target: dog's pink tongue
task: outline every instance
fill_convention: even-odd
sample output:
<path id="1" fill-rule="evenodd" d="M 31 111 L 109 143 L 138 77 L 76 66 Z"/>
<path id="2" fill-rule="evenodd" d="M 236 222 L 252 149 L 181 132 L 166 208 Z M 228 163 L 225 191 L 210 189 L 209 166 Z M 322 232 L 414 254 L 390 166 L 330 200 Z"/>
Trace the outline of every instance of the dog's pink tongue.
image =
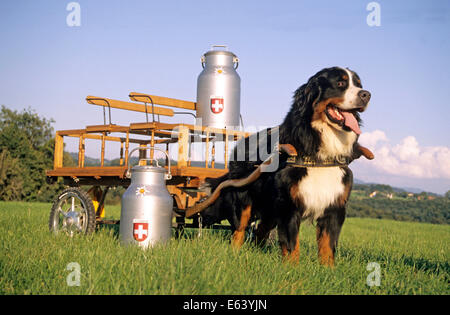
<path id="1" fill-rule="evenodd" d="M 343 111 L 340 113 L 344 116 L 345 120 L 344 124 L 348 127 L 354 132 L 358 135 L 362 134 L 361 133 L 358 123 L 355 117 L 352 113 Z"/>

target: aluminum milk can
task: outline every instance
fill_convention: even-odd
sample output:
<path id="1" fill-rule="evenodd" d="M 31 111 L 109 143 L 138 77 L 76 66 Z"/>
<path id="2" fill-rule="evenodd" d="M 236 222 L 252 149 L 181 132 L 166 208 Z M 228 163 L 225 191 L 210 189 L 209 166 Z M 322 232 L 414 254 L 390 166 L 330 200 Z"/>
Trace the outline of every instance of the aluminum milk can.
<path id="1" fill-rule="evenodd" d="M 136 244 L 144 248 L 155 245 L 156 243 L 167 242 L 171 237 L 173 199 L 166 188 L 165 181 L 171 178 L 170 171 L 170 159 L 168 159 L 169 163 L 167 175 L 165 167 L 160 167 L 155 159 L 153 161 L 157 166 L 144 165 L 146 166 L 136 165 L 131 170 L 131 181 L 130 185 L 122 196 L 121 207 L 120 230 L 119 232 L 121 244 Z M 148 149 L 148 147 L 140 147 L 131 151 L 130 154 L 139 149 Z M 130 172 L 130 166 L 128 169 L 128 177 Z M 151 149 L 158 150 L 156 147 Z M 151 160 L 149 159 L 140 159 L 143 160 Z M 165 151 L 159 150 L 167 154 Z"/>
<path id="2" fill-rule="evenodd" d="M 236 55 L 226 49 L 225 45 L 214 45 L 211 50 L 204 54 L 201 59 L 203 70 L 198 76 L 197 85 L 197 117 L 202 119 L 201 125 L 218 128 L 239 129 L 240 115 L 240 78 L 236 70 L 238 66 L 239 60 Z M 222 50 L 216 50 L 216 48 L 225 48 Z"/>

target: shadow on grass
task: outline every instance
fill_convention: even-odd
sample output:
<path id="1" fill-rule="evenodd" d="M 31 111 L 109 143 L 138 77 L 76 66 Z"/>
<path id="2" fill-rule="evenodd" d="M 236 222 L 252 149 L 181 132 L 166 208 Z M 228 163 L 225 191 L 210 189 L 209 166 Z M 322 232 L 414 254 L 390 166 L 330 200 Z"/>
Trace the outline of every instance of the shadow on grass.
<path id="1" fill-rule="evenodd" d="M 199 236 L 199 233 L 205 234 L 212 235 L 216 237 L 223 238 L 224 240 L 231 239 L 231 232 L 228 230 L 212 229 L 204 228 L 200 233 L 199 229 L 193 228 L 185 228 L 178 230 L 172 227 L 172 236 L 178 239 L 193 239 Z M 97 225 L 96 230 L 98 232 L 103 230 L 113 234 L 117 238 L 119 237 L 120 229 L 120 224 L 109 224 L 101 223 Z"/>
<path id="2" fill-rule="evenodd" d="M 450 280 L 450 266 L 449 262 L 436 262 L 421 258 L 406 257 L 402 257 L 398 262 L 413 267 L 415 270 L 433 274 L 438 275 L 444 274 L 447 281 Z"/>
<path id="3" fill-rule="evenodd" d="M 194 239 L 202 235 L 208 235 L 220 238 L 221 239 L 226 240 L 231 239 L 231 231 L 227 230 L 216 229 L 204 228 L 201 231 L 197 228 L 184 228 L 180 230 L 173 229 L 173 236 L 177 239 Z"/>
<path id="4" fill-rule="evenodd" d="M 197 228 L 185 228 L 178 230 L 172 227 L 172 235 L 175 239 L 179 239 L 192 240 L 198 238 L 200 234 L 215 237 L 231 244 L 232 234 L 231 230 L 225 229 L 221 229 L 203 228 L 201 231 Z M 250 247 L 257 250 L 268 254 L 279 251 L 279 246 L 276 235 L 272 233 L 264 245 L 260 245 L 256 244 L 252 234 L 247 230 L 245 244 Z M 104 231 L 109 234 L 114 236 L 114 238 L 119 239 L 120 229 L 120 224 L 111 224 L 99 223 L 96 228 L 96 232 Z"/>
<path id="5" fill-rule="evenodd" d="M 272 231 L 270 235 L 264 244 L 256 244 L 255 236 L 249 228 L 246 232 L 245 240 L 244 244 L 250 248 L 260 251 L 264 253 L 269 254 L 276 252 L 279 252 L 279 248 L 280 248 L 276 234 L 276 229 Z M 232 234 L 231 230 L 227 229 L 218 229 L 204 228 L 201 233 L 204 235 L 207 235 L 219 238 L 224 241 L 229 243 L 231 247 Z M 196 239 L 199 235 L 199 229 L 195 228 L 185 228 L 181 237 L 181 238 L 186 239 Z"/>
<path id="6" fill-rule="evenodd" d="M 113 234 L 114 237 L 117 238 L 119 237 L 119 224 L 105 224 L 101 223 L 96 226 L 96 232 L 103 230 L 107 231 Z"/>

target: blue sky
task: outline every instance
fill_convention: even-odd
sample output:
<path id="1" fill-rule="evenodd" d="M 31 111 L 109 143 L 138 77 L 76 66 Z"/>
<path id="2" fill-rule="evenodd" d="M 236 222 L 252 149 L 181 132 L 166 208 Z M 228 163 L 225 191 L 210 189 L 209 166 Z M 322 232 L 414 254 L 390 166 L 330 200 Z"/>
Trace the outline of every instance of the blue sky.
<path id="1" fill-rule="evenodd" d="M 0 1 L 0 103 L 14 109 L 33 108 L 42 116 L 55 119 L 55 129 L 77 129 L 83 126 L 102 123 L 102 109 L 84 103 L 85 96 L 92 95 L 128 100 L 128 92 L 135 91 L 195 101 L 196 79 L 201 70 L 200 57 L 213 44 L 226 44 L 241 60 L 238 71 L 242 79 L 241 110 L 246 125 L 272 126 L 280 123 L 289 109 L 293 91 L 321 68 L 335 65 L 349 67 L 360 75 L 364 87 L 372 93 L 371 105 L 363 115 L 364 125 L 361 141 L 371 147 L 380 158 L 373 162 L 358 161 L 354 165 L 355 178 L 420 188 L 442 193 L 450 189 L 449 133 L 450 100 L 450 1 L 377 1 L 381 9 L 381 27 L 369 27 L 366 22 L 368 1 L 347 0 L 343 1 L 147 1 L 78 0 L 81 10 L 81 27 L 69 27 L 66 23 L 68 0 Z M 113 123 L 127 123 L 144 119 L 138 114 L 113 111 Z"/>

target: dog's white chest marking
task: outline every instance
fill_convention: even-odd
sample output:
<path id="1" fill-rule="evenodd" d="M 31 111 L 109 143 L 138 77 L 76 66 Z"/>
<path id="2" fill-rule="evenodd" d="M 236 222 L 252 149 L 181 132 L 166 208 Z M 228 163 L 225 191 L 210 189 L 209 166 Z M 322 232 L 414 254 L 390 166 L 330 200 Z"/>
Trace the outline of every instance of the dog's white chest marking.
<path id="1" fill-rule="evenodd" d="M 338 197 L 343 194 L 345 188 L 342 179 L 344 175 L 344 170 L 339 167 L 320 167 L 316 168 L 307 168 L 307 175 L 300 180 L 298 187 L 298 192 L 306 207 L 303 217 L 309 217 L 315 220 L 321 216 L 326 208 L 335 202 Z"/>
<path id="2" fill-rule="evenodd" d="M 357 136 L 354 132 L 338 132 L 334 130 L 327 124 L 320 121 L 316 121 L 312 123 L 313 127 L 321 133 L 322 140 L 322 144 L 317 155 L 319 158 L 324 159 L 335 158 L 341 156 L 350 156 L 352 152 L 353 148 L 353 144 L 356 142 Z"/>

